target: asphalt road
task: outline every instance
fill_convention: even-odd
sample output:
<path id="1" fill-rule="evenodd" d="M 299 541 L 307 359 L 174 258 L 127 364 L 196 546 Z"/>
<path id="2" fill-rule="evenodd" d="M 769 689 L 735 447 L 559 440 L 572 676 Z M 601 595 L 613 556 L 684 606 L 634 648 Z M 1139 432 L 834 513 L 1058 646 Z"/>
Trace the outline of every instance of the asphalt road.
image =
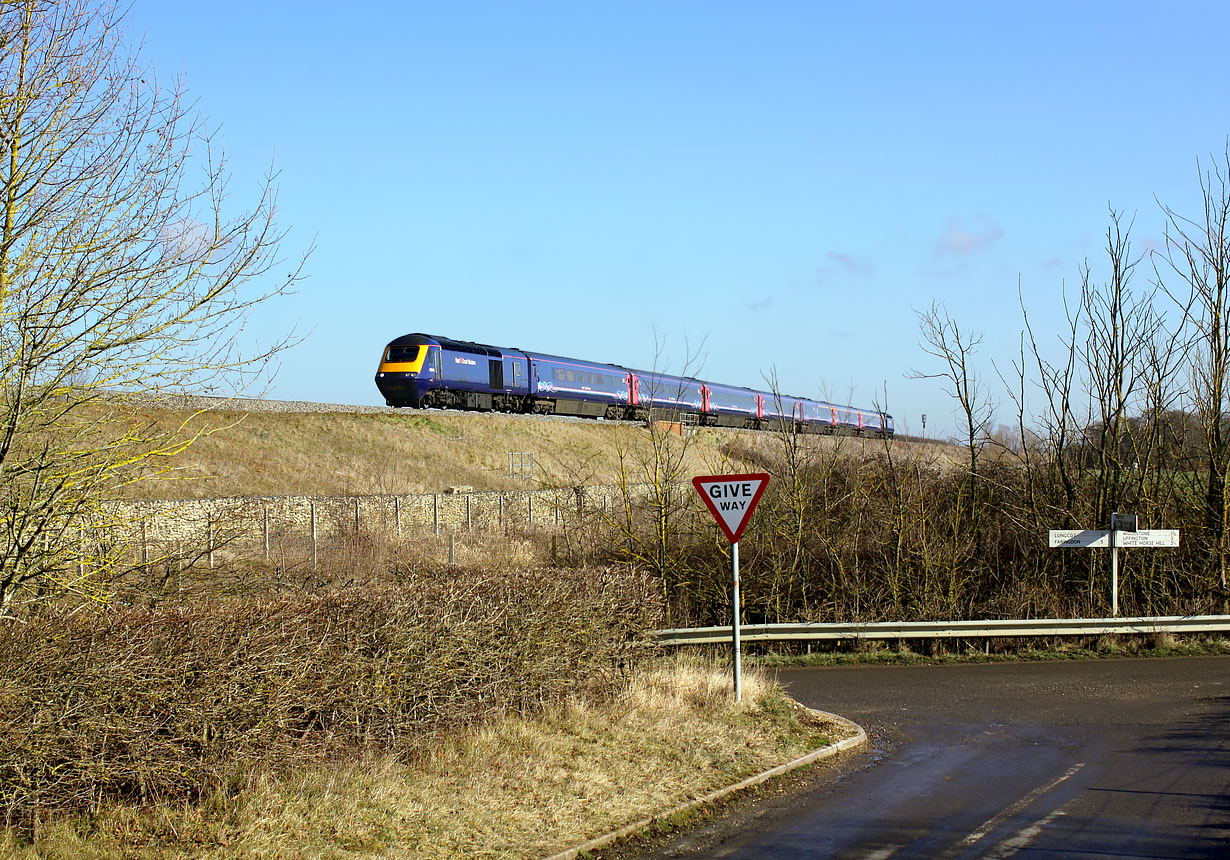
<path id="1" fill-rule="evenodd" d="M 646 858 L 875 858 L 1230 858 L 1230 658 L 1215 657 L 920 667 L 853 667 L 782 671 L 780 677 L 795 698 L 807 705 L 845 715 L 865 726 L 872 738 L 869 750 L 804 783 L 788 787 L 658 847 Z"/>

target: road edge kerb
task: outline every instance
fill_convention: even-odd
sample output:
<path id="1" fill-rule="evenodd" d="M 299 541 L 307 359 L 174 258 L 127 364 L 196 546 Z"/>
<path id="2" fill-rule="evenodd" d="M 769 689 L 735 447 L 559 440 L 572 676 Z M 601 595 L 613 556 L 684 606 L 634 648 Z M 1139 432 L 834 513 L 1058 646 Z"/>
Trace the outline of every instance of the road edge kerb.
<path id="1" fill-rule="evenodd" d="M 856 732 L 853 736 L 810 752 L 790 762 L 775 767 L 691 801 L 624 826 L 569 849 L 550 855 L 542 860 L 574 860 L 584 852 L 598 850 L 648 827 L 660 820 L 691 811 L 762 783 L 770 779 L 865 744 L 869 740 L 866 732 L 860 725 L 839 715 L 808 708 L 811 713 L 853 728 Z"/>

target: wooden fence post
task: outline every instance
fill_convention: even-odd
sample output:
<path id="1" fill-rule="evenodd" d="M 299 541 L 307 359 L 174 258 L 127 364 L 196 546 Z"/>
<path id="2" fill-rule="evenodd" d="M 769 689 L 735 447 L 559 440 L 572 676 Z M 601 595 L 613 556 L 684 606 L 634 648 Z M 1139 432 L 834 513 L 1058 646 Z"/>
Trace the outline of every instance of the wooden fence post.
<path id="1" fill-rule="evenodd" d="M 314 573 L 317 568 L 317 539 L 316 516 L 316 508 L 315 503 L 313 500 L 310 504 L 310 520 L 311 542 L 311 568 Z"/>

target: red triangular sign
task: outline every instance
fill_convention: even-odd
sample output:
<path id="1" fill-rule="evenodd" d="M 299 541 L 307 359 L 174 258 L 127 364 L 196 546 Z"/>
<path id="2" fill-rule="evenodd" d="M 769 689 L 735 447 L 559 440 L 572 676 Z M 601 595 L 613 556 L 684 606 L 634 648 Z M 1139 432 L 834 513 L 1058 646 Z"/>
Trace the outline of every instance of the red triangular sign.
<path id="1" fill-rule="evenodd" d="M 695 477 L 691 482 L 723 531 L 732 543 L 737 543 L 769 481 L 769 475 L 765 473 Z"/>

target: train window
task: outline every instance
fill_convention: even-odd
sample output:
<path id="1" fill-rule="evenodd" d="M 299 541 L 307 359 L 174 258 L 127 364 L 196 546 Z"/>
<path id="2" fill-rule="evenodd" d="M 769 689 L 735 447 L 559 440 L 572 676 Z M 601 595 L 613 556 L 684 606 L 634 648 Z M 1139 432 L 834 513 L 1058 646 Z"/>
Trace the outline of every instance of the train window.
<path id="1" fill-rule="evenodd" d="M 420 345 L 412 345 L 408 346 L 389 346 L 387 351 L 385 361 L 392 363 L 401 363 L 412 362 L 416 360 L 420 349 Z"/>
<path id="2" fill-rule="evenodd" d="M 561 368 L 555 368 L 554 373 L 555 379 L 562 382 L 566 380 L 565 371 Z"/>
<path id="3" fill-rule="evenodd" d="M 590 373 L 587 373 L 587 383 L 591 385 L 595 384 L 594 374 Z"/>
<path id="4" fill-rule="evenodd" d="M 567 373 L 567 381 L 571 382 L 575 382 L 575 372 L 570 369 Z"/>

